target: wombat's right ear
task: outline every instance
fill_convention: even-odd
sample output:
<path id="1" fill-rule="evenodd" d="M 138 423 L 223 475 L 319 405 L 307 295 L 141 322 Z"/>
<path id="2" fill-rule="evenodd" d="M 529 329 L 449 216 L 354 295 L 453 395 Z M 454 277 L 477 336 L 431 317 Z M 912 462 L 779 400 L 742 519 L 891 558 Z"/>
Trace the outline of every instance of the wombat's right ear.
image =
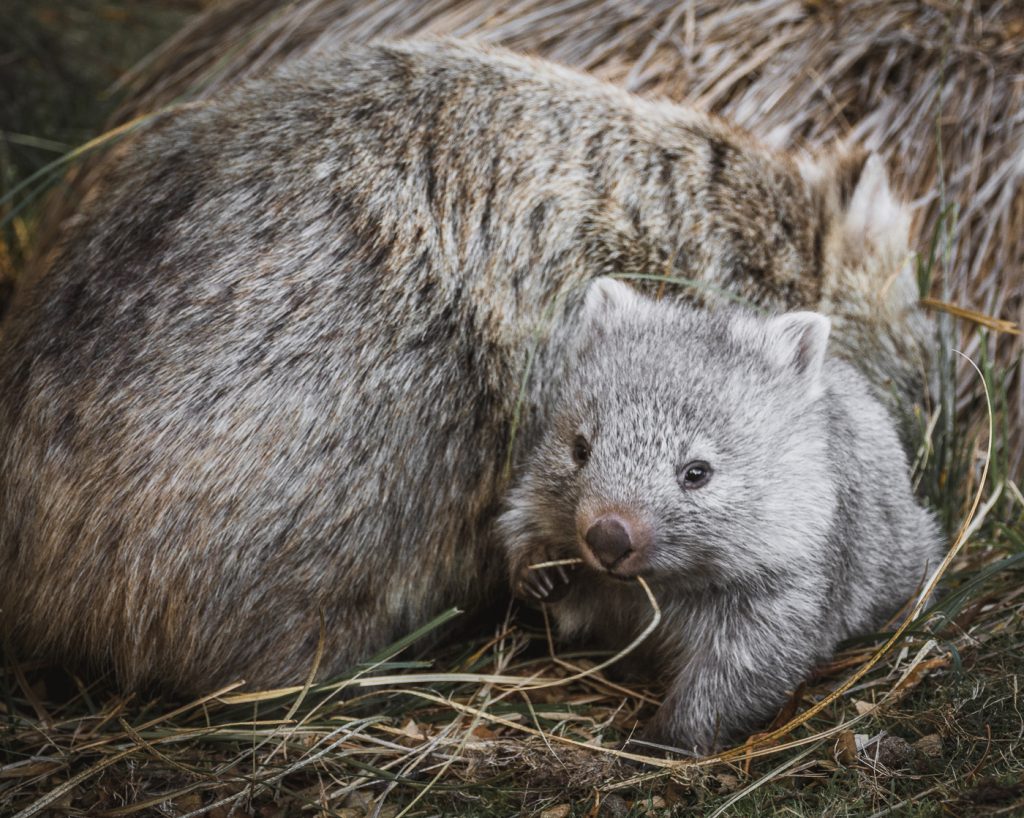
<path id="1" fill-rule="evenodd" d="M 830 319 L 821 314 L 808 311 L 788 313 L 771 318 L 765 326 L 765 352 L 771 361 L 780 367 L 795 372 L 806 384 L 809 395 L 813 398 L 818 396 L 822 389 L 820 376 L 825 357 L 831 325 Z"/>
<path id="2" fill-rule="evenodd" d="M 820 192 L 847 245 L 861 251 L 867 245 L 884 250 L 899 252 L 908 246 L 911 218 L 909 207 L 893 193 L 883 158 L 862 148 L 839 145 L 828 148 L 801 163 L 801 173 L 809 184 Z"/>
<path id="3" fill-rule="evenodd" d="M 584 320 L 588 325 L 601 326 L 612 314 L 641 309 L 646 299 L 628 285 L 616 279 L 605 276 L 594 279 L 589 283 L 584 300 L 583 309 Z"/>

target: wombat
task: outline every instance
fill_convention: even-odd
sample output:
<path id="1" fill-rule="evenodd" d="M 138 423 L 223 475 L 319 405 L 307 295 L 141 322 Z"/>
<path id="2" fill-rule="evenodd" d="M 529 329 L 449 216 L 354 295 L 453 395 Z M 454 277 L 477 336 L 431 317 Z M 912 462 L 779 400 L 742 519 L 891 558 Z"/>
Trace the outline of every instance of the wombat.
<path id="1" fill-rule="evenodd" d="M 771 309 L 821 305 L 831 313 L 839 350 L 862 361 L 880 394 L 916 395 L 924 325 L 907 268 L 907 220 L 888 189 L 878 160 L 837 150 L 796 161 L 693 109 L 645 100 L 559 66 L 461 42 L 425 40 L 371 45 L 311 56 L 196 107 L 159 117 L 122 144 L 45 275 L 16 293 L 0 339 L 0 589 L 5 623 L 17 649 L 115 670 L 119 682 L 193 692 L 243 678 L 253 687 L 295 682 L 309 673 L 324 620 L 322 676 L 333 676 L 454 604 L 472 609 L 507 592 L 507 568 L 493 526 L 509 482 L 505 461 L 525 462 L 543 430 L 581 311 L 583 283 L 605 273 L 692 278 L 706 290 L 667 288 L 666 298 L 679 299 L 721 290 Z M 885 453 L 885 469 L 903 470 L 896 454 Z M 777 526 L 794 521 L 780 508 Z"/>
<path id="2" fill-rule="evenodd" d="M 564 381 L 539 444 L 529 454 L 496 528 L 509 553 L 513 583 L 521 595 L 549 601 L 561 636 L 594 638 L 621 649 L 643 629 L 653 610 L 642 588 L 622 581 L 644 575 L 662 606 L 663 620 L 637 659 L 667 681 L 668 693 L 643 738 L 704 754 L 744 734 L 776 712 L 816 663 L 830 656 L 839 640 L 880 627 L 926 580 L 942 559 L 941 538 L 933 515 L 915 504 L 906 460 L 891 418 L 858 371 L 836 357 L 825 357 L 830 320 L 812 311 L 769 316 L 702 311 L 648 300 L 613 279 L 598 279 L 589 292 Z M 586 567 L 570 577 L 565 568 L 528 569 L 531 564 L 582 556 Z"/>

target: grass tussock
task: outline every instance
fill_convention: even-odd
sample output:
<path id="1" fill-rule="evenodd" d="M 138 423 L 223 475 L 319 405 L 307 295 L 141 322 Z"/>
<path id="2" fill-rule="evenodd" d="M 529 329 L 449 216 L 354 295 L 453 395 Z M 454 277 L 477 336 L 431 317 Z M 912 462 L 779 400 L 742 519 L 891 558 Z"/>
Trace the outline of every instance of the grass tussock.
<path id="1" fill-rule="evenodd" d="M 40 195 L 59 182 L 67 163 L 57 163 L 57 173 L 41 172 L 31 184 L 18 188 L 27 178 L 94 136 L 116 108 L 121 97 L 108 91 L 124 72 L 180 27 L 199 6 L 199 0 L 5 0 L 0 6 L 0 315 L 9 297 L 15 278 L 35 248 Z"/>
<path id="2" fill-rule="evenodd" d="M 417 640 L 455 615 L 452 611 L 340 679 L 306 684 L 285 690 L 251 691 L 235 685 L 186 703 L 118 692 L 108 679 L 84 679 L 71 670 L 41 666 L 4 648 L 0 658 L 0 814 L 21 816 L 359 816 L 541 814 L 548 818 L 667 815 L 1010 815 L 1024 812 L 1024 727 L 1019 690 L 1024 674 L 1024 508 L 1018 477 L 1024 449 L 1020 327 L 1024 308 L 1024 164 L 1024 12 L 1014 3 L 931 0 L 709 0 L 698 2 L 583 0 L 554 4 L 517 0 L 497 5 L 476 0 L 368 0 L 229 0 L 206 11 L 122 80 L 122 124 L 169 104 L 199 98 L 320 42 L 428 32 L 476 36 L 580 66 L 642 93 L 698 101 L 782 145 L 812 146 L 846 135 L 883 152 L 919 208 L 919 276 L 927 304 L 939 315 L 940 375 L 934 410 L 921 420 L 922 444 L 914 465 L 918 489 L 940 511 L 954 543 L 946 563 L 892 630 L 852 641 L 798 691 L 766 731 L 712 758 L 646 756 L 643 746 L 622 743 L 658 703 L 659 691 L 609 677 L 607 655 L 558 653 L 544 619 L 513 610 L 498 627 L 480 626 L 471 640 L 423 656 Z M 103 169 L 87 162 L 70 176 L 73 186 L 19 245 L 45 255 L 61 218 Z M 66 171 L 84 151 L 5 181 L 5 228 L 18 222 L 10 212 Z M 940 581 L 936 603 L 925 610 L 924 597 Z"/>

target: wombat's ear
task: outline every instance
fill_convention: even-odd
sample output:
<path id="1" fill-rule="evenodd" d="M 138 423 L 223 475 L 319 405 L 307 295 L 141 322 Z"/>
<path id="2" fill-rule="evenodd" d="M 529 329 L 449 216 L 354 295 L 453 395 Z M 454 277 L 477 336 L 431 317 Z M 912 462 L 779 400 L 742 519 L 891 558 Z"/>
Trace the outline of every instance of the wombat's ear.
<path id="1" fill-rule="evenodd" d="M 605 320 L 615 313 L 639 309 L 647 300 L 627 284 L 613 278 L 605 276 L 594 279 L 589 283 L 584 300 L 583 311 L 584 320 L 588 325 L 601 326 Z"/>
<path id="2" fill-rule="evenodd" d="M 765 351 L 771 360 L 781 367 L 793 370 L 805 380 L 814 396 L 820 391 L 820 374 L 824 361 L 831 324 L 829 318 L 821 314 L 808 311 L 788 313 L 769 319 L 766 325 Z"/>
<path id="3" fill-rule="evenodd" d="M 839 146 L 830 148 L 801 164 L 801 172 L 810 185 L 820 191 L 837 227 L 842 233 L 846 245 L 862 251 L 866 244 L 885 250 L 899 250 L 908 246 L 911 220 L 910 208 L 893 193 L 883 159 L 878 154 L 861 149 Z"/>
<path id="4" fill-rule="evenodd" d="M 845 212 L 844 224 L 847 240 L 856 242 L 866 240 L 878 245 L 908 242 L 910 219 L 909 208 L 892 193 L 883 159 L 878 154 L 872 153 L 865 160 Z"/>

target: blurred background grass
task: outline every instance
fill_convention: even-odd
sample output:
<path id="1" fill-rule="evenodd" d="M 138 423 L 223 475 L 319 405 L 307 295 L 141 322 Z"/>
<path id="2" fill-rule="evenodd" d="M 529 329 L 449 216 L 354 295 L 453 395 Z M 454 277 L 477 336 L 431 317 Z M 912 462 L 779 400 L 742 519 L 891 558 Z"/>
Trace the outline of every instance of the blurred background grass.
<path id="1" fill-rule="evenodd" d="M 0 4 L 0 197 L 55 159 L 99 133 L 124 96 L 112 89 L 119 78 L 203 6 L 200 0 L 3 0 Z M 6 224 L 0 235 L 0 307 L 5 302 L 15 275 L 27 257 L 41 197 L 36 197 Z"/>

